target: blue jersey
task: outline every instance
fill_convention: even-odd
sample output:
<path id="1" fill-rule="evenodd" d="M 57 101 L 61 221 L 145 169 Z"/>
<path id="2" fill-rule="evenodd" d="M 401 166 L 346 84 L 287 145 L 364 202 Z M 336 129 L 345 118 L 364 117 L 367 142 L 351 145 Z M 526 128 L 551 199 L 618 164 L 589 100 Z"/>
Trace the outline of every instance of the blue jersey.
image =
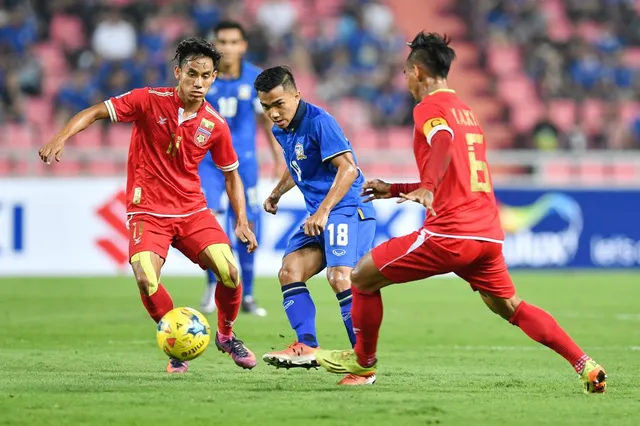
<path id="1" fill-rule="evenodd" d="M 281 129 L 275 126 L 272 131 L 276 139 L 282 147 L 287 165 L 294 180 L 304 197 L 307 209 L 310 214 L 314 214 L 330 190 L 338 170 L 331 164 L 330 160 L 341 153 L 350 152 L 355 156 L 349 140 L 346 138 L 336 120 L 328 113 L 315 105 L 300 101 L 296 115 L 287 129 Z M 358 211 L 363 219 L 376 217 L 371 203 L 363 203 L 360 193 L 364 182 L 364 178 L 361 172 L 347 193 L 333 209 L 331 213 L 351 216 Z"/>
<path id="2" fill-rule="evenodd" d="M 241 67 L 241 72 L 239 77 L 235 79 L 227 79 L 219 76 L 212 85 L 205 99 L 210 102 L 225 119 L 230 129 L 235 150 L 238 155 L 240 163 L 240 169 L 244 169 L 243 164 L 251 168 L 255 168 L 256 156 L 256 135 L 257 125 L 256 114 L 263 114 L 253 83 L 262 70 L 251 64 L 243 61 Z"/>

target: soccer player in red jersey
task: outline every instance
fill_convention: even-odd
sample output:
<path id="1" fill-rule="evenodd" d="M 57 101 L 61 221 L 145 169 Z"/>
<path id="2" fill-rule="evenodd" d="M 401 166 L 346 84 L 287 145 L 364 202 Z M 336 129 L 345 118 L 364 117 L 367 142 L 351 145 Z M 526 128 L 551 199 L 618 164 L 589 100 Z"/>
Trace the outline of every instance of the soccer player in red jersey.
<path id="1" fill-rule="evenodd" d="M 205 202 L 198 174 L 198 164 L 209 152 L 217 167 L 224 172 L 228 197 L 237 218 L 236 235 L 252 252 L 257 246 L 256 239 L 249 227 L 245 207 L 244 189 L 238 173 L 238 158 L 233 148 L 229 129 L 225 121 L 204 98 L 216 76 L 221 55 L 212 44 L 200 38 L 189 38 L 179 44 L 176 51 L 174 74 L 179 84 L 174 88 L 143 88 L 133 90 L 81 111 L 48 143 L 39 151 L 41 159 L 48 164 L 54 159 L 59 162 L 66 141 L 98 120 L 110 118 L 114 122 L 134 122 L 129 150 L 127 173 L 127 219 L 130 261 L 140 292 L 142 301 L 152 319 L 157 322 L 173 307 L 173 301 L 160 281 L 161 271 L 170 245 L 176 247 L 193 262 L 213 271 L 221 285 L 217 286 L 215 297 L 218 308 L 218 325 L 215 342 L 218 349 L 230 355 L 236 364 L 244 368 L 253 368 L 256 364 L 255 356 L 233 333 L 232 328 L 241 304 L 242 290 L 237 268 L 227 237 Z M 188 362 L 171 359 L 166 369 L 170 373 L 187 371 Z"/>
<path id="2" fill-rule="evenodd" d="M 502 253 L 503 235 L 485 154 L 485 142 L 483 133 L 473 113 L 447 85 L 447 76 L 455 54 L 447 38 L 437 34 L 420 32 L 409 45 L 411 50 L 405 65 L 405 74 L 410 92 L 419 103 L 414 110 L 414 152 L 420 173 L 420 182 L 408 184 L 390 184 L 377 180 L 365 183 L 363 192 L 369 200 L 399 197 L 398 203 L 412 201 L 424 205 L 427 215 L 423 228 L 408 235 L 392 239 L 378 246 L 360 260 L 351 275 L 353 300 L 352 317 L 357 342 L 354 351 L 316 351 L 316 360 L 327 370 L 348 375 L 339 383 L 347 385 L 371 384 L 376 370 L 376 348 L 383 310 L 380 290 L 388 285 L 408 282 L 452 272 L 467 281 L 492 311 L 519 328 L 532 339 L 554 350 L 571 364 L 584 383 L 586 392 L 605 392 L 606 376 L 604 369 L 584 353 L 548 312 L 523 301 L 517 296 Z"/>

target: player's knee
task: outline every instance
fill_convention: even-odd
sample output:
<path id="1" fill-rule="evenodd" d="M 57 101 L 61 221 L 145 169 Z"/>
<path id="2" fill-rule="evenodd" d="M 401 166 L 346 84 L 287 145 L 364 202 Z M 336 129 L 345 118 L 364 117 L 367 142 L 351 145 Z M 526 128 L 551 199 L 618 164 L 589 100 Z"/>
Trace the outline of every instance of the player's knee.
<path id="1" fill-rule="evenodd" d="M 278 277 L 279 281 L 282 286 L 293 283 L 303 281 L 303 278 L 301 273 L 290 265 L 284 264 L 281 268 L 278 273 Z"/>
<path id="2" fill-rule="evenodd" d="M 363 271 L 361 266 L 360 261 L 352 271 L 351 271 L 349 280 L 351 285 L 352 286 L 360 290 L 367 291 L 367 281 L 363 279 L 364 277 Z"/>
<path id="3" fill-rule="evenodd" d="M 335 293 L 339 293 L 343 291 L 348 290 L 351 286 L 351 279 L 350 277 L 351 273 L 350 268 L 344 270 L 340 268 L 329 268 L 327 272 L 327 278 L 331 287 Z"/>
<path id="4" fill-rule="evenodd" d="M 138 287 L 141 292 L 142 293 L 148 296 L 150 295 L 150 290 L 151 284 L 149 279 L 143 274 L 140 276 L 136 276 L 136 282 Z"/>
<path id="5" fill-rule="evenodd" d="M 240 282 L 237 266 L 229 245 L 227 244 L 214 244 L 207 247 L 206 250 L 209 258 L 213 265 L 214 272 L 223 285 L 233 288 L 238 287 Z"/>
<path id="6" fill-rule="evenodd" d="M 511 319 L 517 308 L 522 301 L 515 295 L 509 298 L 503 298 L 491 295 L 485 293 L 481 293 L 482 298 L 485 303 L 490 310 L 501 317 L 507 321 Z"/>
<path id="7" fill-rule="evenodd" d="M 150 257 L 150 253 L 147 252 L 134 255 L 131 259 L 131 262 L 137 284 L 140 291 L 147 296 L 151 296 L 157 291 L 158 285 L 158 279 Z"/>

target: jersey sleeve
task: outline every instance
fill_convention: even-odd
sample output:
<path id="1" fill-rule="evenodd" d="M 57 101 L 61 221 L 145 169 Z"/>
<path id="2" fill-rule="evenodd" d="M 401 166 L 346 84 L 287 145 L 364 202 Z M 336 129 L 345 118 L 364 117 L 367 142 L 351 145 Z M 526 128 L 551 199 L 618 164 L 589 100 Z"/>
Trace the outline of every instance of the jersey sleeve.
<path id="1" fill-rule="evenodd" d="M 327 161 L 336 156 L 343 153 L 352 151 L 352 147 L 333 116 L 325 115 L 317 118 L 314 124 L 314 139 L 319 143 L 322 161 Z"/>
<path id="2" fill-rule="evenodd" d="M 238 168 L 239 166 L 238 156 L 233 147 L 231 134 L 227 124 L 224 123 L 218 127 L 218 132 L 216 135 L 216 141 L 211 146 L 210 151 L 213 161 L 217 168 L 224 172 L 229 172 Z"/>
<path id="3" fill-rule="evenodd" d="M 148 88 L 141 88 L 132 90 L 111 98 L 105 101 L 110 118 L 112 122 L 132 122 L 140 119 L 147 104 L 149 95 Z"/>
<path id="4" fill-rule="evenodd" d="M 418 105 L 414 110 L 414 120 L 416 129 L 424 135 L 429 145 L 431 145 L 432 138 L 440 131 L 445 131 L 449 133 L 453 139 L 454 135 L 454 132 L 445 117 L 444 111 L 427 105 Z"/>

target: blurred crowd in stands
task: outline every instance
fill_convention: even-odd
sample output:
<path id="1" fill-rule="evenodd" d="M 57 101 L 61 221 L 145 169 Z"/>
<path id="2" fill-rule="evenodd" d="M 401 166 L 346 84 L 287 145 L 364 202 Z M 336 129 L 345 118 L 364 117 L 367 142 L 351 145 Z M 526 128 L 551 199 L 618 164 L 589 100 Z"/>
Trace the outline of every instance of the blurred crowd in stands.
<path id="1" fill-rule="evenodd" d="M 59 122 L 95 102 L 126 91 L 132 87 L 173 85 L 172 60 L 176 40 L 195 34 L 211 38 L 211 30 L 220 19 L 240 20 L 247 28 L 250 48 L 247 59 L 262 67 L 280 63 L 290 64 L 306 84 L 307 95 L 328 103 L 347 98 L 357 99 L 369 107 L 371 121 L 381 126 L 407 124 L 411 121 L 411 102 L 403 85 L 397 53 L 404 54 L 405 38 L 395 27 L 392 13 L 384 3 L 376 0 L 291 1 L 287 0 L 188 0 L 179 2 L 156 0 L 5 0 L 0 12 L 0 82 L 2 93 L 0 116 L 1 122 L 14 122 L 24 119 L 23 102 L 24 97 L 47 96 L 55 105 L 55 117 Z M 42 42 L 53 42 L 64 54 L 63 64 L 43 60 L 32 47 Z M 44 77 L 51 73 L 51 84 L 45 88 Z M 49 68 L 64 67 L 64 74 Z M 279 17 L 275 26 L 273 16 Z"/>
<path id="2" fill-rule="evenodd" d="M 373 128 L 411 125 L 413 101 L 407 94 L 402 69 L 408 35 L 400 32 L 391 10 L 383 0 L 93 0 L 0 0 L 0 124 L 25 122 L 30 113 L 45 124 L 49 118 L 58 124 L 83 108 L 134 87 L 173 85 L 172 61 L 175 41 L 195 33 L 212 38 L 211 29 L 221 19 L 240 20 L 248 29 L 249 49 L 247 59 L 262 67 L 285 62 L 294 68 L 305 97 L 338 110 L 358 111 Z M 512 94 L 505 97 L 505 121 L 512 127 L 514 148 L 553 149 L 632 149 L 640 147 L 640 112 L 639 106 L 640 32 L 639 2 L 631 0 L 454 0 L 446 2 L 466 26 L 466 42 L 472 42 L 482 51 L 480 66 L 488 73 L 496 74 L 496 97 L 503 82 Z M 533 87 L 532 97 L 525 93 L 528 87 Z"/>
<path id="3" fill-rule="evenodd" d="M 517 129 L 523 132 L 516 140 L 515 146 L 538 149 L 640 149 L 640 81 L 637 76 L 640 69 L 640 2 L 633 0 L 459 0 L 457 9 L 469 25 L 469 37 L 482 45 L 485 50 L 492 48 L 506 50 L 516 47 L 520 55 L 523 73 L 533 82 L 539 103 L 536 123 L 528 129 Z M 525 102 L 517 108 L 528 108 Z M 536 109 L 536 102 L 529 108 Z"/>

